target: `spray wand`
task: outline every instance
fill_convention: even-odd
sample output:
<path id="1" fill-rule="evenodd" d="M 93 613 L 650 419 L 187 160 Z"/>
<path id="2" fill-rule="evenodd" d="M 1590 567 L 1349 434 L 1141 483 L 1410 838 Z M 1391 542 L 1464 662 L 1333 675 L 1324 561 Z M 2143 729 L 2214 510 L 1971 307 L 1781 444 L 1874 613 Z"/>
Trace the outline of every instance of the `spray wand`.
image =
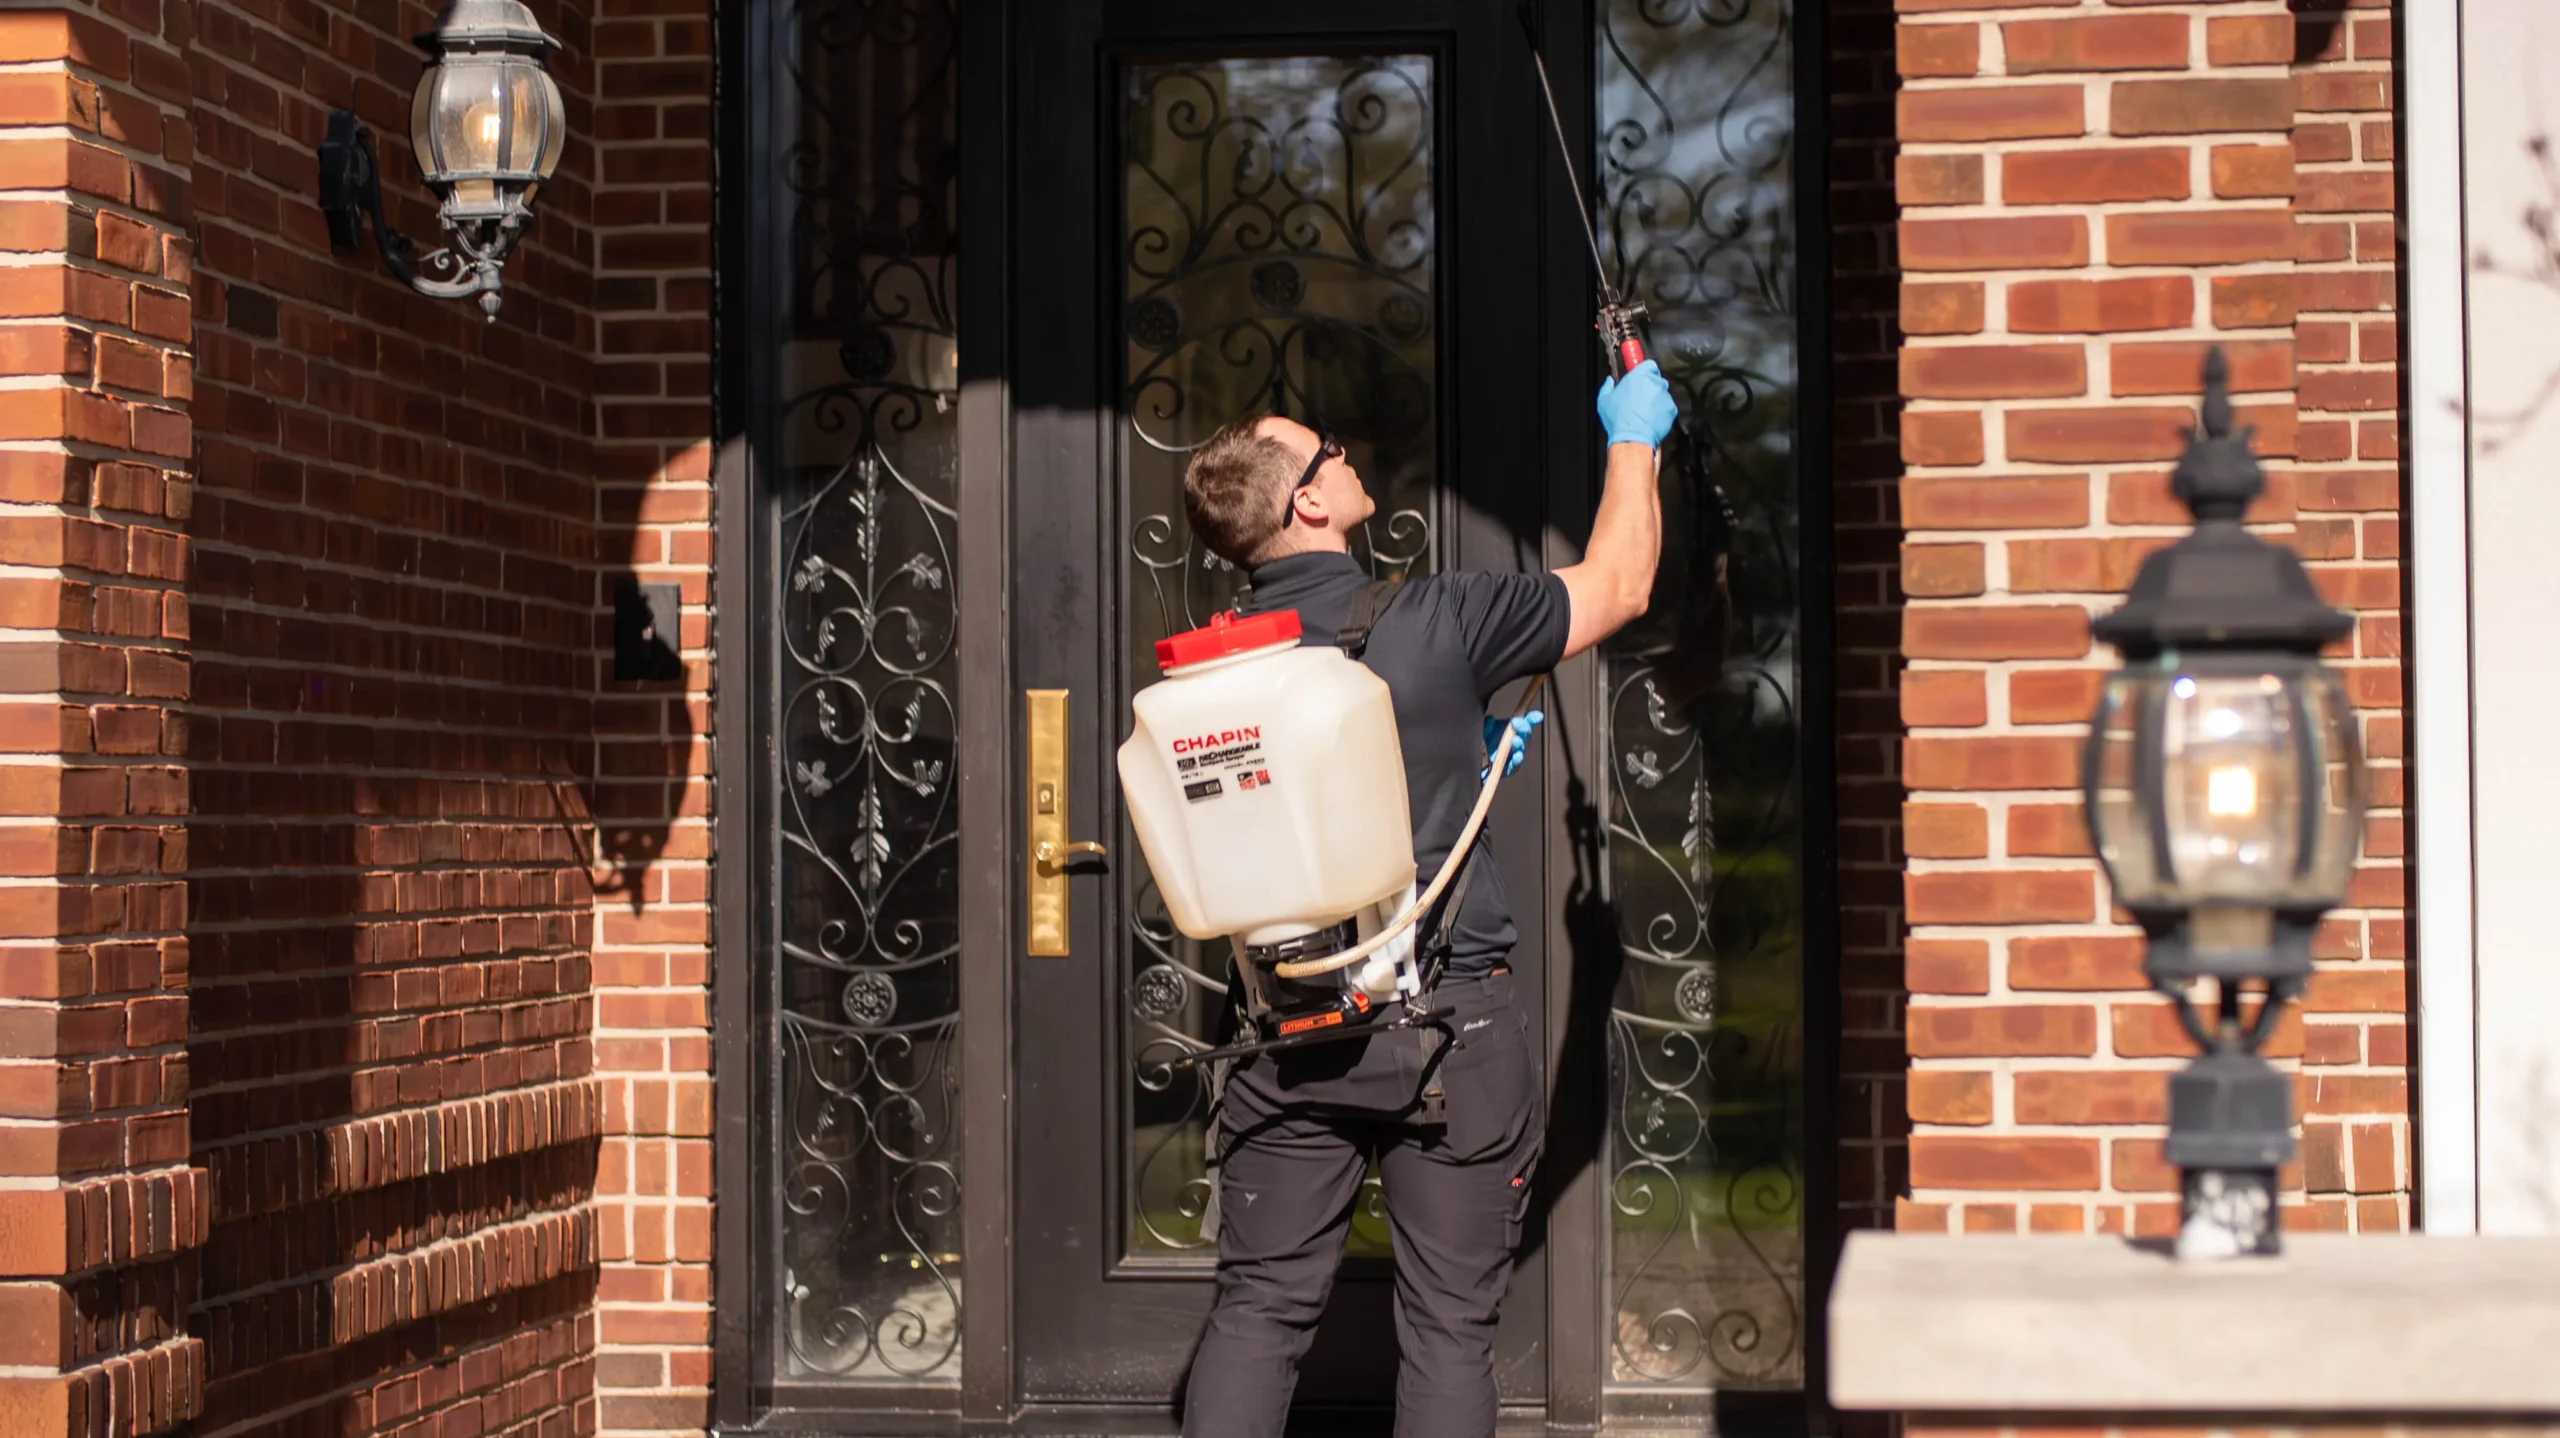
<path id="1" fill-rule="evenodd" d="M 1686 705 L 1722 674 L 1729 606 L 1728 553 L 1738 522 L 1726 495 L 1707 473 L 1708 450 L 1683 414 L 1678 421 L 1677 471 L 1687 483 L 1695 529 L 1690 552 L 1711 569 L 1685 587 L 1692 610 L 1673 631 L 1677 637 L 1654 668 L 1660 693 L 1677 707 Z M 1604 339 L 1613 376 L 1620 377 L 1648 359 L 1648 312 L 1642 302 L 1625 299 L 1616 288 L 1597 242 L 1596 229 L 1552 89 L 1531 4 L 1523 2 L 1515 11 L 1527 39 L 1550 123 L 1594 264 L 1601 299 L 1595 326 Z M 1657 473 L 1663 457 L 1657 448 Z"/>
<path id="2" fill-rule="evenodd" d="M 1595 327 L 1605 341 L 1613 376 L 1622 376 L 1648 359 L 1644 325 L 1649 316 L 1642 302 L 1626 300 L 1615 287 L 1598 245 L 1595 226 L 1573 162 L 1572 148 L 1563 127 L 1548 75 L 1530 5 L 1522 3 L 1516 12 L 1526 36 L 1555 138 L 1595 266 L 1601 297 Z"/>

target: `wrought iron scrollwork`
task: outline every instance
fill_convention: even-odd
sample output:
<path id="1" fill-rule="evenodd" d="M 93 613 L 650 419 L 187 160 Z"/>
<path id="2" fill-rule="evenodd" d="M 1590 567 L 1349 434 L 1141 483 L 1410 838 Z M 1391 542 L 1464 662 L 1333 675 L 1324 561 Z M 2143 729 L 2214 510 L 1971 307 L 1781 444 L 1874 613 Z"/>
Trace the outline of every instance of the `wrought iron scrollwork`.
<path id="1" fill-rule="evenodd" d="M 1654 346 L 1686 421 L 1664 458 L 1665 556 L 1653 612 L 1607 649 L 1607 866 L 1624 959 L 1610 1026 L 1613 1384 L 1642 1388 L 1778 1388 L 1802 1383 L 1802 1119 L 1798 1109 L 1801 922 L 1794 876 L 1798 845 L 1796 389 L 1790 4 L 1785 0 L 1602 0 L 1596 57 L 1600 237 L 1624 289 L 1652 312 Z"/>
<path id="2" fill-rule="evenodd" d="M 955 15 L 950 0 L 810 0 L 782 18 L 791 135 L 782 163 L 789 266 L 775 483 L 780 546 L 769 567 L 779 634 L 774 720 L 780 849 L 771 948 L 777 1076 L 772 1144 L 784 1202 L 776 1273 L 777 1375 L 799 1381 L 957 1382 L 960 1367 L 958 975 L 954 753 L 956 389 L 953 252 Z"/>
<path id="3" fill-rule="evenodd" d="M 1345 441 L 1381 511 L 1354 541 L 1354 554 L 1379 576 L 1425 572 L 1432 566 L 1440 417 L 1432 61 L 1420 56 L 1299 56 L 1133 64 L 1124 71 L 1122 290 L 1124 455 L 1130 614 L 1123 668 L 1134 683 L 1153 673 L 1152 644 L 1231 606 L 1243 577 L 1196 541 L 1181 514 L 1180 483 L 1184 459 L 1224 422 L 1266 409 L 1327 428 Z M 1226 951 L 1185 940 L 1173 929 L 1132 841 L 1120 849 L 1127 930 L 1122 975 L 1129 1075 L 1128 1196 L 1130 1252 L 1155 1257 L 1205 1255 L 1209 1095 L 1206 1078 L 1169 1060 L 1214 1044 L 1227 1005 Z M 1375 1178 L 1355 1215 L 1353 1252 L 1386 1251 Z"/>

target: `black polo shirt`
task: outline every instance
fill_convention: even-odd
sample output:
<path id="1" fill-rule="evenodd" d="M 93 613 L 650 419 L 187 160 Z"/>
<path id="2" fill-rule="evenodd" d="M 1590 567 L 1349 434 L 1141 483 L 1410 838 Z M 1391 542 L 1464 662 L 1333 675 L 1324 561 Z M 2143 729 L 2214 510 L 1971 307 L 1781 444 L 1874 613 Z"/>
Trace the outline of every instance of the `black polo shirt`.
<path id="1" fill-rule="evenodd" d="M 1563 582 L 1552 574 L 1453 573 L 1412 579 L 1372 630 L 1364 660 L 1390 688 L 1406 773 L 1418 868 L 1417 883 L 1426 886 L 1444 862 L 1480 792 L 1486 757 L 1482 724 L 1493 695 L 1507 683 L 1550 669 L 1562 658 L 1569 631 L 1570 600 Z M 1367 573 L 1347 553 L 1304 553 L 1280 559 L 1253 571 L 1245 613 L 1297 609 L 1305 645 L 1330 645 Z M 1485 973 L 1511 951 L 1518 935 L 1486 834 L 1479 832 L 1479 849 L 1452 935 L 1450 978 Z"/>

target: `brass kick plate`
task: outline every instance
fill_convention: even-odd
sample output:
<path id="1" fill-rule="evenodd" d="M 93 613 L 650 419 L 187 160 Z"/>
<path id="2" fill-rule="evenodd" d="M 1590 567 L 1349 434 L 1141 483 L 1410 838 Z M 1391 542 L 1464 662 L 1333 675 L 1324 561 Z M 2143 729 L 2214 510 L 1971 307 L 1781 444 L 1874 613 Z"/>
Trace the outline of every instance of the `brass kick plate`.
<path id="1" fill-rule="evenodd" d="M 1036 957 L 1068 957 L 1070 876 L 1063 866 L 1042 864 L 1039 855 L 1062 853 L 1068 845 L 1069 806 L 1067 800 L 1068 690 L 1026 690 L 1027 840 L 1022 858 L 1026 888 L 1027 954 Z"/>

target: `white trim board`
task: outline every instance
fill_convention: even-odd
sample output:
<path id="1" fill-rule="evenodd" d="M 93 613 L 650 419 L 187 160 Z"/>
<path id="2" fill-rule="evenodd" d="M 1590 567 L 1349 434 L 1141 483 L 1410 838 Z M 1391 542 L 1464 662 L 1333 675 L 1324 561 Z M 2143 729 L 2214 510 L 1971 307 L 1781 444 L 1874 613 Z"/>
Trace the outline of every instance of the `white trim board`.
<path id="1" fill-rule="evenodd" d="M 2431 422 L 2451 412 L 2465 421 L 2460 469 L 2453 468 L 2445 436 L 2426 433 L 2413 491 L 2437 531 L 2451 522 L 2456 484 L 2467 512 L 2470 1044 L 2463 1072 L 2460 969 L 2445 953 L 2462 942 L 2458 923 L 2421 905 L 2419 1080 L 2422 1118 L 2440 1122 L 2421 1152 L 2441 1170 L 2459 1163 L 2460 1087 L 2471 1089 L 2473 1213 L 2483 1235 L 2560 1234 L 2560 926 L 2551 903 L 2560 886 L 2560 746 L 2553 733 L 2560 695 L 2553 617 L 2560 614 L 2560 484 L 2560 261 L 2548 217 L 2560 184 L 2548 152 L 2560 129 L 2560 108 L 2548 100 L 2548 76 L 2560 67 L 2560 7 L 2551 0 L 2460 0 L 2453 35 L 2438 15 L 2407 27 L 2431 69 L 2407 83 L 2432 150 L 2410 164 L 2412 218 L 2440 221 L 2446 158 L 2443 107 L 2457 105 L 2460 247 L 2449 258 L 2440 231 L 2424 231 L 2429 263 L 2410 277 L 2428 287 L 2408 318 L 2444 325 L 2449 286 L 2458 282 L 2462 339 L 2459 412 L 2446 408 L 2447 372 L 2431 367 L 2411 417 Z M 2441 658 L 2416 674 L 2438 739 L 2457 728 L 2451 678 Z M 2450 548 L 2433 550 L 2412 607 L 2451 603 Z M 2422 851 L 2418 870 L 2434 869 L 2426 902 L 2458 903 L 2459 867 Z M 2435 781 L 2416 775 L 2431 803 L 2455 807 L 2455 762 Z M 2457 42 L 2458 96 L 2447 89 L 2440 50 Z M 2440 808 L 2429 834 L 2448 834 L 2453 819 Z"/>

